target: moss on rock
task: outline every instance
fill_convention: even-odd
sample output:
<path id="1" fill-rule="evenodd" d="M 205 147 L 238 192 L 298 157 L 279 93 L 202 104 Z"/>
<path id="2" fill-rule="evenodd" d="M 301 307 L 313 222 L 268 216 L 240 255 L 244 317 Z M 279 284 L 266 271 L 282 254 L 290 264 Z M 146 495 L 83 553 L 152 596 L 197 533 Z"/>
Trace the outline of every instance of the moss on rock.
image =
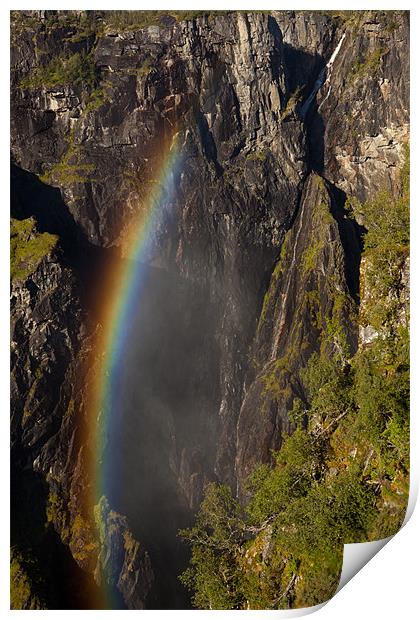
<path id="1" fill-rule="evenodd" d="M 56 245 L 58 240 L 58 236 L 48 233 L 37 233 L 34 218 L 28 218 L 23 220 L 12 219 L 10 232 L 11 236 L 10 247 L 10 264 L 11 278 L 14 282 L 26 280 L 29 276 L 33 274 L 43 258 L 47 256 L 52 252 Z"/>

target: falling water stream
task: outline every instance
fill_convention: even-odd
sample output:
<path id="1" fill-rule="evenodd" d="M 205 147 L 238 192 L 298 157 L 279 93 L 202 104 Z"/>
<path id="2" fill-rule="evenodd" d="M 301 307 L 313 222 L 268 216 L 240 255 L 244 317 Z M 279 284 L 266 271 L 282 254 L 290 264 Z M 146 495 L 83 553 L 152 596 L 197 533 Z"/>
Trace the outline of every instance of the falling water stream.
<path id="1" fill-rule="evenodd" d="M 340 50 L 346 34 L 344 33 L 325 67 L 321 70 L 310 94 L 306 100 L 302 105 L 300 109 L 300 115 L 302 120 L 304 120 L 311 104 L 320 88 L 325 84 L 329 84 L 331 76 L 333 64 Z M 330 93 L 330 87 L 326 96 L 320 105 L 318 109 L 323 105 Z"/>

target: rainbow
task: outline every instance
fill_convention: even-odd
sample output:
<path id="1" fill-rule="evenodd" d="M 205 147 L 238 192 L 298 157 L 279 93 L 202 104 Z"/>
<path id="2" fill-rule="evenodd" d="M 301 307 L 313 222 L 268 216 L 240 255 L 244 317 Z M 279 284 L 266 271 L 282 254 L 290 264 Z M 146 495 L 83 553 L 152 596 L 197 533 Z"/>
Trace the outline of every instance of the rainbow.
<path id="1" fill-rule="evenodd" d="M 137 310 L 147 269 L 146 260 L 152 245 L 155 232 L 165 216 L 166 207 L 174 197 L 176 179 L 181 167 L 182 159 L 178 139 L 178 133 L 174 133 L 170 143 L 165 143 L 155 179 L 136 220 L 131 223 L 128 234 L 124 233 L 126 260 L 120 261 L 116 272 L 110 275 L 112 279 L 111 292 L 107 289 L 104 293 L 110 301 L 104 302 L 101 337 L 95 348 L 95 356 L 100 359 L 91 396 L 89 430 L 91 438 L 91 452 L 89 502 L 90 507 L 95 506 L 101 497 L 107 495 L 109 476 L 112 466 L 106 453 L 107 438 L 112 431 L 112 426 L 118 423 L 118 401 L 116 397 L 116 389 L 124 363 L 124 355 Z"/>

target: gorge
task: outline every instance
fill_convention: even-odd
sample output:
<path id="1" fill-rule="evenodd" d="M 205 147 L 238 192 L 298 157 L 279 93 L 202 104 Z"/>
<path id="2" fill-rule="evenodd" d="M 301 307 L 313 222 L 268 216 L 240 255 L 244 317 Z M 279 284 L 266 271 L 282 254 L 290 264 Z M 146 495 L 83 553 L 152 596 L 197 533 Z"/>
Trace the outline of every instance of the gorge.
<path id="1" fill-rule="evenodd" d="M 310 485 L 326 479 L 331 486 L 360 458 L 359 482 L 375 493 L 361 498 L 380 516 L 359 527 L 357 537 L 382 537 L 399 526 L 407 493 L 407 457 L 406 330 L 408 323 L 408 269 L 409 14 L 403 11 L 158 12 L 154 11 L 11 11 L 11 396 L 12 608 L 112 608 L 135 609 L 294 607 L 315 604 L 334 591 L 338 557 L 324 588 L 321 575 L 306 577 L 304 553 L 273 560 L 273 513 L 262 507 L 261 488 L 286 484 L 265 472 L 259 487 L 248 483 L 258 465 L 287 472 L 295 460 L 296 444 L 305 447 L 305 464 L 314 463 Z M 216 507 L 220 500 L 234 512 L 250 505 L 251 526 L 235 518 L 236 551 L 221 552 L 215 541 L 215 575 L 221 559 L 258 582 L 235 587 L 217 580 L 210 591 L 202 586 L 203 564 L 200 558 L 191 577 L 179 580 L 191 557 L 186 539 L 200 548 L 201 526 L 193 532 L 206 487 Z M 397 378 L 387 392 L 390 401 L 399 403 L 398 415 L 384 404 L 377 434 L 388 442 L 360 433 L 352 445 L 347 427 L 356 409 L 361 421 L 366 404 L 349 393 L 371 389 L 360 370 L 383 359 L 375 348 L 382 341 L 395 347 L 384 376 Z M 323 367 L 347 410 L 323 418 L 313 369 Z M 308 437 L 329 437 L 316 460 Z M 389 257 L 389 278 L 382 281 L 380 256 Z M 260 553 L 269 585 L 261 583 Z M 375 425 L 371 407 L 367 427 Z M 333 544 L 341 546 L 349 531 Z"/>

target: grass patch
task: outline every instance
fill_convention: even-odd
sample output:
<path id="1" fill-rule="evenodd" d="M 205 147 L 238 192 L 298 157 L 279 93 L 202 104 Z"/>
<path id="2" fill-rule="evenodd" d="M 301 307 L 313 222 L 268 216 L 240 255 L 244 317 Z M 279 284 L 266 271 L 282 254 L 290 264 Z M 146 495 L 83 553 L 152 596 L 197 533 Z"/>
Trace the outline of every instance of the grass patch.
<path id="1" fill-rule="evenodd" d="M 109 98 L 102 87 L 98 87 L 93 90 L 89 95 L 89 97 L 85 107 L 83 111 L 83 115 L 87 114 L 90 112 L 98 110 Z"/>
<path id="2" fill-rule="evenodd" d="M 51 88 L 59 86 L 82 84 L 92 87 L 96 84 L 97 80 L 96 70 L 92 53 L 80 53 L 78 52 L 69 56 L 62 54 L 54 58 L 46 65 L 37 67 L 21 80 L 20 85 L 22 88 L 31 90 L 39 88 Z"/>
<path id="3" fill-rule="evenodd" d="M 32 217 L 24 220 L 20 220 L 12 219 L 10 232 L 11 236 L 10 245 L 10 264 L 11 278 L 13 282 L 26 280 L 36 269 L 44 257 L 51 253 L 58 241 L 58 236 L 47 233 L 40 233 L 36 232 L 35 221 Z"/>
<path id="4" fill-rule="evenodd" d="M 280 401 L 281 399 L 286 400 L 293 394 L 290 386 L 290 382 L 286 380 L 291 375 L 289 366 L 290 355 L 288 351 L 285 356 L 272 362 L 269 366 L 260 376 L 260 380 L 263 387 L 262 392 L 263 395 L 275 400 Z"/>
<path id="5" fill-rule="evenodd" d="M 28 573 L 29 566 L 35 563 L 31 560 L 24 557 L 16 548 L 12 547 L 10 559 L 10 605 L 12 610 L 32 610 L 44 608 L 39 599 L 33 592 L 33 588 L 32 581 Z"/>
<path id="6" fill-rule="evenodd" d="M 97 167 L 93 164 L 70 164 L 66 162 L 61 162 L 57 164 L 49 171 L 40 177 L 41 181 L 48 184 L 69 185 L 91 182 L 92 180 L 88 173 L 94 172 Z"/>
<path id="7" fill-rule="evenodd" d="M 389 50 L 381 47 L 369 52 L 363 61 L 356 61 L 352 66 L 350 76 L 350 82 L 353 83 L 364 77 L 374 77 L 379 69 L 381 64 L 381 59 Z"/>
<path id="8" fill-rule="evenodd" d="M 285 236 L 282 244 L 279 258 L 273 270 L 269 286 L 264 296 L 259 323 L 259 330 L 266 320 L 268 310 L 274 300 L 274 297 L 276 293 L 278 280 L 282 272 L 287 251 L 288 242 L 290 238 L 290 231 L 288 231 Z"/>
<path id="9" fill-rule="evenodd" d="M 247 161 L 258 161 L 262 162 L 266 161 L 268 154 L 268 150 L 258 150 L 248 154 L 246 157 Z"/>
<path id="10" fill-rule="evenodd" d="M 42 175 L 39 178 L 43 183 L 63 186 L 81 183 L 92 182 L 92 174 L 96 169 L 96 165 L 80 162 L 81 154 L 80 145 L 73 143 L 73 133 L 70 133 L 68 140 L 69 144 L 68 149 L 63 156 L 60 162 L 54 165 Z M 99 108 L 105 100 L 101 93 L 99 92 L 87 105 L 84 112 L 91 111 Z M 88 106 L 92 106 L 87 110 Z"/>
<path id="11" fill-rule="evenodd" d="M 112 11 L 104 11 L 102 17 L 105 32 L 108 30 L 112 30 L 125 31 L 142 29 L 152 25 L 159 25 L 161 17 L 165 14 L 161 11 L 135 11 L 116 10 Z"/>
<path id="12" fill-rule="evenodd" d="M 294 113 L 296 109 L 302 98 L 302 92 L 304 87 L 300 86 L 290 95 L 286 105 L 280 116 L 281 122 Z"/>
<path id="13" fill-rule="evenodd" d="M 46 508 L 47 523 L 51 523 L 59 532 L 63 543 L 67 544 L 70 538 L 71 532 L 68 523 L 68 518 L 64 501 L 56 492 L 50 490 L 49 493 Z"/>
<path id="14" fill-rule="evenodd" d="M 126 74 L 130 76 L 141 77 L 145 76 L 149 74 L 153 71 L 153 60 L 150 58 L 146 58 L 139 67 L 131 67 L 127 69 L 121 70 Z"/>
<path id="15" fill-rule="evenodd" d="M 323 240 L 319 240 L 312 243 L 307 247 L 302 256 L 302 262 L 301 264 L 303 271 L 305 274 L 315 270 L 316 266 L 317 258 L 324 245 Z"/>

